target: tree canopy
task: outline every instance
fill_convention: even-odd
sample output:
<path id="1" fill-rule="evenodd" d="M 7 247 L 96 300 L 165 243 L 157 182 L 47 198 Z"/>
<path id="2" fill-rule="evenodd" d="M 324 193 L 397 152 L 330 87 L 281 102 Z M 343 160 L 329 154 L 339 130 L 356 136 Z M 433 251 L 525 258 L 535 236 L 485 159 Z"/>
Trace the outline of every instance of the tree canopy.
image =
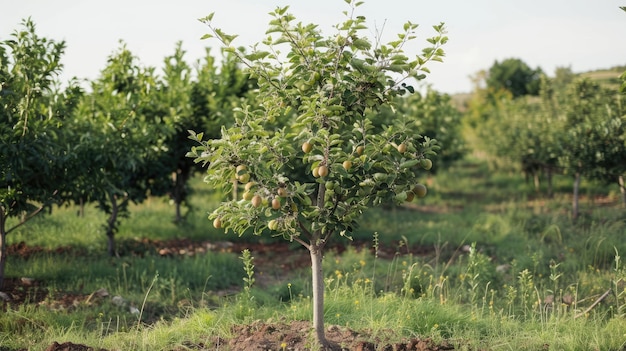
<path id="1" fill-rule="evenodd" d="M 526 95 L 538 95 L 540 86 L 540 77 L 544 74 L 540 68 L 533 69 L 520 59 L 514 58 L 509 58 L 500 62 L 496 60 L 490 68 L 486 80 L 487 88 L 493 91 L 505 90 L 511 93 L 514 98 Z"/>

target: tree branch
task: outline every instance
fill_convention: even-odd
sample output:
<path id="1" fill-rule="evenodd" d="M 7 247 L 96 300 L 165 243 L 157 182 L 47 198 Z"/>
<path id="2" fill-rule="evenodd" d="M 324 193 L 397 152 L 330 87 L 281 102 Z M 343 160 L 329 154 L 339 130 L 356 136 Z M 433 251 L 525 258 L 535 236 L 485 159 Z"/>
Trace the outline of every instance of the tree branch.
<path id="1" fill-rule="evenodd" d="M 300 228 L 303 232 L 309 239 L 310 240 L 312 240 L 312 235 L 310 231 L 305 227 L 301 221 L 298 221 L 298 224 Z M 302 245 L 309 250 L 310 250 L 310 244 L 307 243 L 298 237 L 293 237 L 294 240 Z"/>
<path id="2" fill-rule="evenodd" d="M 58 192 L 58 190 L 55 190 L 52 195 L 50 199 L 44 203 L 34 211 L 25 217 L 17 224 L 11 228 L 7 230 L 5 234 L 9 234 L 12 231 L 20 227 L 39 213 L 47 206 L 52 202 L 52 196 L 55 196 Z"/>
<path id="3" fill-rule="evenodd" d="M 305 242 L 305 241 L 296 236 L 294 237 L 292 237 L 292 239 L 300 244 L 308 250 L 310 250 L 310 244 Z"/>

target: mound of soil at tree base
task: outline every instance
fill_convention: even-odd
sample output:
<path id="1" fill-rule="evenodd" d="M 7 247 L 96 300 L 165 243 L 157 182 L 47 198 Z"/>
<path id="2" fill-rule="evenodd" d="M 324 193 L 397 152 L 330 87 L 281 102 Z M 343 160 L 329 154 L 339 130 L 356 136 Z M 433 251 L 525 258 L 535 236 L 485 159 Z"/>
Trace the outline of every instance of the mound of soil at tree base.
<path id="1" fill-rule="evenodd" d="M 284 350 L 301 351 L 314 349 L 311 344 L 313 337 L 311 333 L 311 323 L 307 321 L 295 321 L 290 323 L 269 323 L 257 322 L 247 325 L 240 325 L 232 327 L 233 338 L 227 340 L 221 339 L 215 340 L 215 344 L 205 349 L 225 349 L 234 351 L 255 350 Z M 390 342 L 371 338 L 369 335 L 360 333 L 345 327 L 332 325 L 327 327 L 326 336 L 331 345 L 331 351 L 375 351 L 379 350 L 388 351 L 408 351 L 412 350 L 423 351 L 431 351 L 454 350 L 453 346 L 445 342 L 437 344 L 430 339 L 423 339 L 413 338 L 399 342 Z"/>
<path id="2" fill-rule="evenodd" d="M 255 322 L 251 324 L 234 326 L 231 331 L 235 336 L 229 339 L 217 338 L 209 345 L 188 343 L 170 351 L 197 350 L 201 351 L 218 350 L 243 351 L 301 351 L 316 350 L 311 344 L 312 339 L 310 323 L 302 320 L 289 323 L 273 323 Z M 361 334 L 350 329 L 338 326 L 329 326 L 325 334 L 332 347 L 327 351 L 433 351 L 454 350 L 453 346 L 445 342 L 438 344 L 430 339 L 413 338 L 399 342 L 391 342 L 379 340 L 373 340 L 366 334 Z M 67 342 L 60 344 L 55 342 L 46 349 L 46 351 L 109 351 L 104 349 L 97 349 L 84 345 Z"/>

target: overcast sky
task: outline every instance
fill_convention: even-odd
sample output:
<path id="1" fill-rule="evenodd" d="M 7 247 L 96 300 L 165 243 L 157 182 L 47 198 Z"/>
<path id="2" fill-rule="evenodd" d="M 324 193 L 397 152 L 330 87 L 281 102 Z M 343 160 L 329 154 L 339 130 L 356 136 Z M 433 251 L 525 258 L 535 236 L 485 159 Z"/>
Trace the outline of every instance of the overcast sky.
<path id="1" fill-rule="evenodd" d="M 448 93 L 468 92 L 473 88 L 469 77 L 481 70 L 486 70 L 497 60 L 519 58 L 532 67 L 539 67 L 551 76 L 556 67 L 570 67 L 576 72 L 626 65 L 626 46 L 623 41 L 626 30 L 626 13 L 618 8 L 626 3 L 615 0 L 366 0 L 356 13 L 366 17 L 373 37 L 376 28 L 384 28 L 386 38 L 394 38 L 407 20 L 419 24 L 417 35 L 421 38 L 405 49 L 411 54 L 421 52 L 425 38 L 433 35 L 432 25 L 445 21 L 449 36 L 444 63 L 431 63 L 432 74 L 425 80 L 436 90 Z M 287 5 L 299 21 L 319 24 L 324 34 L 333 34 L 332 25 L 344 20 L 342 11 L 350 9 L 343 0 L 184 0 L 173 1 L 153 0 L 119 0 L 97 1 L 75 0 L 0 0 L 0 40 L 7 40 L 15 30 L 20 29 L 22 19 L 32 17 L 39 35 L 59 41 L 65 39 L 67 47 L 63 60 L 65 67 L 62 82 L 74 76 L 93 80 L 105 66 L 107 58 L 119 47 L 119 41 L 123 40 L 142 65 L 156 67 L 159 73 L 164 58 L 173 53 L 176 41 L 182 41 L 188 63 L 192 63 L 204 56 L 205 46 L 218 47 L 216 40 L 199 40 L 209 29 L 197 20 L 215 11 L 214 24 L 228 33 L 240 35 L 233 45 L 247 46 L 262 40 L 270 17 L 268 13 L 277 7 Z"/>

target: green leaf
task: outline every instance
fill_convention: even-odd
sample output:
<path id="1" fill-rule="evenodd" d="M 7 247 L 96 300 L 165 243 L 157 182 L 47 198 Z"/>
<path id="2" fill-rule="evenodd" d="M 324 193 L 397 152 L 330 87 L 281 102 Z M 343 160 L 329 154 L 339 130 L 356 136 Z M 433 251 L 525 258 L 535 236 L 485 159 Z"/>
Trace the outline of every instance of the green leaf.
<path id="1" fill-rule="evenodd" d="M 211 13 L 205 17 L 199 19 L 199 21 L 204 22 L 202 23 L 207 23 L 212 21 L 214 14 L 215 13 Z"/>
<path id="2" fill-rule="evenodd" d="M 246 55 L 245 54 L 245 58 L 251 61 L 255 61 L 260 60 L 265 58 L 270 54 L 269 52 L 261 51 L 257 51 L 250 54 Z"/>
<path id="3" fill-rule="evenodd" d="M 404 191 L 395 195 L 395 197 L 394 197 L 396 201 L 401 203 L 402 202 L 406 201 L 408 195 L 406 191 Z"/>
<path id="4" fill-rule="evenodd" d="M 400 73 L 404 72 L 406 70 L 407 66 L 405 65 L 395 65 L 393 64 L 389 66 L 388 65 L 387 69 L 393 72 Z"/>
<path id="5" fill-rule="evenodd" d="M 365 39 L 357 38 L 359 39 L 354 40 L 352 43 L 357 49 L 362 50 L 368 50 L 371 48 L 371 44 Z"/>
<path id="6" fill-rule="evenodd" d="M 413 160 L 409 160 L 404 162 L 400 164 L 400 168 L 403 169 L 405 169 L 410 168 L 416 166 L 419 162 L 420 164 L 420 160 L 414 159 Z"/>
<path id="7" fill-rule="evenodd" d="M 288 11 L 289 7 L 290 6 L 286 6 L 282 7 L 277 7 L 275 11 L 274 12 L 275 15 L 279 16 L 283 16 Z"/>

